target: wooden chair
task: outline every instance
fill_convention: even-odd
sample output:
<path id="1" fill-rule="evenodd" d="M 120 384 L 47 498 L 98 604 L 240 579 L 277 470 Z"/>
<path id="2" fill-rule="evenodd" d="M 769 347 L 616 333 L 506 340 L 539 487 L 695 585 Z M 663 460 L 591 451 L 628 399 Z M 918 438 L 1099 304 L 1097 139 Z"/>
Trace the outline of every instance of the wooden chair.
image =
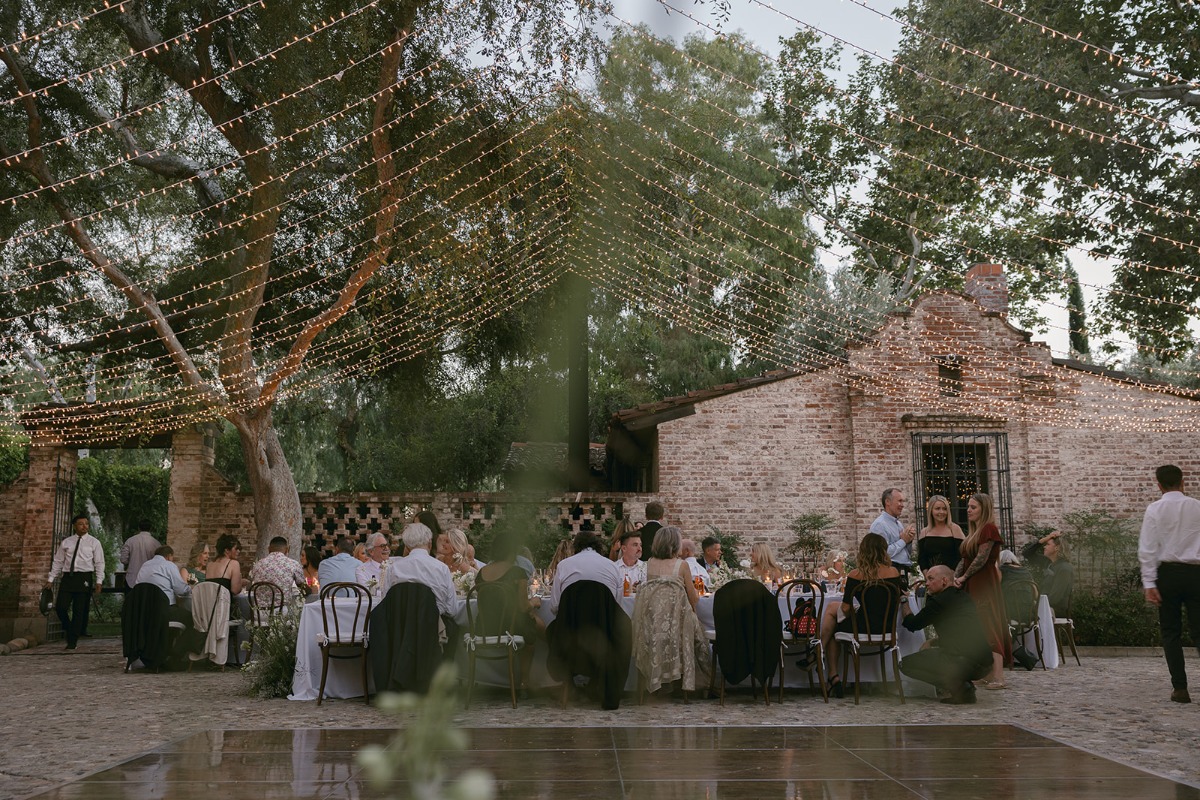
<path id="1" fill-rule="evenodd" d="M 1078 665 L 1081 665 L 1074 639 L 1074 625 L 1070 609 L 1072 604 L 1068 597 L 1067 608 L 1063 617 L 1055 616 L 1053 622 L 1056 644 L 1058 650 L 1060 663 L 1065 663 L 1062 644 L 1062 639 L 1065 635 L 1070 649 Z"/>
<path id="2" fill-rule="evenodd" d="M 322 703 L 328 672 L 330 658 L 341 659 L 362 658 L 362 678 L 364 699 L 369 704 L 370 698 L 368 676 L 369 621 L 372 607 L 372 596 L 367 588 L 356 583 L 340 582 L 321 587 L 320 599 L 323 623 L 323 633 L 317 641 L 322 655 L 322 670 L 318 698 L 318 706 Z M 346 610 L 353 609 L 348 625 L 337 612 L 339 608 Z"/>
<path id="3" fill-rule="evenodd" d="M 509 583 L 473 585 L 468 592 L 466 603 L 468 622 L 468 632 L 462 637 L 468 653 L 468 671 L 465 707 L 469 708 L 473 688 L 475 684 L 476 659 L 507 660 L 509 684 L 512 707 L 517 708 L 517 652 L 526 645 L 524 637 L 515 633 L 519 610 L 516 596 L 512 592 L 513 585 Z"/>
<path id="4" fill-rule="evenodd" d="M 727 583 L 714 593 L 713 604 L 715 636 L 711 637 L 714 655 L 713 666 L 710 672 L 709 694 L 711 695 L 719 667 L 722 674 L 719 697 L 723 706 L 727 679 L 739 682 L 749 675 L 753 696 L 757 697 L 757 683 L 761 682 L 764 700 L 769 706 L 771 681 L 779 666 L 779 659 L 782 653 L 782 633 L 776 596 L 755 579 L 737 579 Z"/>
<path id="5" fill-rule="evenodd" d="M 1009 629 L 1015 647 L 1029 633 L 1034 633 L 1038 658 L 1045 671 L 1046 667 L 1044 659 L 1038 610 L 1040 593 L 1036 584 L 1032 580 L 1015 585 L 1006 593 L 1005 598 Z"/>
<path id="6" fill-rule="evenodd" d="M 266 628 L 270 625 L 272 619 L 277 616 L 282 616 L 285 611 L 285 603 L 283 590 L 276 584 L 261 580 L 250 585 L 248 589 L 248 596 L 250 611 L 250 618 L 248 622 L 250 636 L 248 653 L 246 658 L 247 662 L 252 658 L 255 631 Z"/>
<path id="7" fill-rule="evenodd" d="M 780 648 L 780 672 L 779 703 L 783 700 L 787 658 L 799 656 L 798 665 L 806 668 L 811 692 L 813 672 L 815 667 L 823 700 L 828 704 L 828 693 L 824 675 L 824 648 L 820 633 L 825 605 L 825 593 L 822 583 L 802 578 L 784 582 L 776 591 L 776 598 L 784 598 L 786 617 Z M 798 608 L 803 608 L 810 603 L 815 625 L 813 634 L 795 634 L 788 626 Z"/>
<path id="8" fill-rule="evenodd" d="M 866 581 L 855 587 L 853 593 L 842 601 L 853 605 L 858 601 L 858 611 L 851 610 L 851 633 L 839 632 L 835 634 L 836 640 L 845 644 L 842 673 L 846 674 L 847 662 L 852 653 L 855 673 L 855 703 L 859 705 L 861 689 L 861 656 L 878 654 L 880 661 L 880 677 L 886 684 L 886 654 L 891 653 L 896 684 L 902 704 L 906 703 L 899 667 L 898 627 L 897 618 L 899 607 L 900 590 L 893 584 L 880 581 Z M 883 620 L 883 631 L 860 630 L 860 618 L 865 620 L 878 619 Z M 873 609 L 882 608 L 882 617 Z"/>

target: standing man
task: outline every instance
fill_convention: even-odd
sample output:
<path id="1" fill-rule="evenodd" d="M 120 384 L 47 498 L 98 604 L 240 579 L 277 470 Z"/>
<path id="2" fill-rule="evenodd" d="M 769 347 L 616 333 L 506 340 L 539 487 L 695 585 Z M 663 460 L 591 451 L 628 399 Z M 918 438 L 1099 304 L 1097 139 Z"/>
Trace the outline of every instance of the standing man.
<path id="1" fill-rule="evenodd" d="M 645 508 L 646 521 L 640 529 L 642 548 L 641 561 L 648 560 L 655 533 L 663 526 L 662 521 L 665 516 L 665 507 L 660 501 L 650 501 Z"/>
<path id="2" fill-rule="evenodd" d="M 61 576 L 61 582 L 56 604 L 56 612 L 61 622 L 67 641 L 66 650 L 75 651 L 79 636 L 87 619 L 91 593 L 101 593 L 105 569 L 103 548 L 99 540 L 89 534 L 89 523 L 87 515 L 79 514 L 72 521 L 73 534 L 65 539 L 54 554 L 46 588 L 51 588 L 53 582 Z"/>
<path id="3" fill-rule="evenodd" d="M 870 526 L 869 532 L 882 536 L 887 542 L 887 552 L 893 564 L 903 573 L 911 570 L 913 562 L 911 545 L 914 539 L 916 530 L 913 524 L 903 525 L 899 518 L 905 507 L 906 500 L 902 491 L 896 488 L 889 488 L 882 493 L 882 512 Z"/>
<path id="4" fill-rule="evenodd" d="M 149 530 L 150 523 L 144 520 L 139 522 L 139 532 L 129 537 L 123 544 L 119 553 L 119 560 L 125 567 L 125 581 L 127 588 L 132 588 L 136 585 L 141 566 L 154 557 L 161 543 Z"/>
<path id="5" fill-rule="evenodd" d="M 1156 469 L 1156 478 L 1162 497 L 1149 505 L 1145 513 L 1139 540 L 1138 554 L 1146 601 L 1158 607 L 1162 642 L 1173 689 L 1170 699 L 1175 702 L 1190 703 L 1181 637 L 1183 608 L 1186 607 L 1192 640 L 1200 651 L 1200 501 L 1183 494 L 1183 472 L 1178 466 L 1166 465 Z"/>

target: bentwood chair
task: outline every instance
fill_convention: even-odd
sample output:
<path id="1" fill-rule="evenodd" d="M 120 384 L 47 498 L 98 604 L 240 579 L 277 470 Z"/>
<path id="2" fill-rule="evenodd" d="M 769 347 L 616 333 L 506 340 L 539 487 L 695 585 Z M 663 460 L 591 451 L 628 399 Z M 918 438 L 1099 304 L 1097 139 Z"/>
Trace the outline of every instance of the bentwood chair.
<path id="1" fill-rule="evenodd" d="M 284 594 L 282 589 L 272 582 L 260 581 L 249 585 L 248 592 L 250 618 L 247 622 L 249 626 L 249 648 L 246 660 L 249 661 L 252 657 L 255 633 L 269 626 L 273 618 L 283 615 L 285 608 Z"/>
<path id="2" fill-rule="evenodd" d="M 1065 663 L 1065 658 L 1063 654 L 1062 639 L 1066 638 L 1070 650 L 1078 665 L 1081 665 L 1074 638 L 1074 625 L 1071 613 L 1071 601 L 1069 597 L 1064 615 L 1060 617 L 1056 613 L 1053 621 L 1056 644 L 1058 649 L 1060 663 Z"/>
<path id="3" fill-rule="evenodd" d="M 370 697 L 368 678 L 369 625 L 373 597 L 366 587 L 355 583 L 339 582 L 322 586 L 320 598 L 324 632 L 318 638 L 318 645 L 322 655 L 322 668 L 318 699 L 318 707 L 322 701 L 328 675 L 329 659 L 362 658 L 362 678 L 364 699 L 369 705 Z"/>
<path id="4" fill-rule="evenodd" d="M 780 649 L 780 671 L 779 702 L 783 700 L 787 658 L 799 656 L 796 665 L 806 670 L 811 692 L 813 685 L 813 673 L 815 669 L 824 702 L 828 703 L 828 692 L 824 676 L 824 648 L 820 633 L 825 605 L 825 593 L 822 583 L 802 578 L 784 582 L 776 591 L 776 598 L 783 598 L 784 602 L 782 608 L 786 614 Z"/>
<path id="5" fill-rule="evenodd" d="M 861 656 L 878 654 L 880 662 L 880 678 L 885 684 L 887 675 L 885 656 L 891 653 L 894 675 L 901 703 L 906 703 L 899 666 L 898 618 L 900 591 L 894 584 L 878 581 L 867 581 L 857 585 L 851 595 L 843 600 L 852 606 L 850 632 L 837 632 L 834 638 L 844 645 L 842 674 L 846 674 L 846 664 L 852 654 L 855 677 L 855 705 L 859 704 L 861 689 Z M 871 620 L 877 621 L 876 629 L 871 628 Z"/>
<path id="6" fill-rule="evenodd" d="M 779 666 L 782 650 L 780 617 L 776 597 L 760 582 L 753 579 L 736 579 L 728 582 L 715 592 L 713 600 L 715 635 L 713 641 L 714 661 L 710 676 L 709 692 L 711 696 L 719 667 L 721 674 L 719 697 L 723 706 L 726 682 L 739 683 L 749 675 L 753 695 L 757 696 L 757 685 L 761 685 L 765 704 L 770 704 L 770 684 Z"/>
<path id="7" fill-rule="evenodd" d="M 524 637 L 516 633 L 516 622 L 520 611 L 512 583 L 499 582 L 491 584 L 474 584 L 468 592 L 466 600 L 468 631 L 463 638 L 468 654 L 468 667 L 467 688 L 465 704 L 469 708 L 476 672 L 476 659 L 507 660 L 508 676 L 512 707 L 517 708 L 517 652 L 527 645 Z"/>
<path id="8" fill-rule="evenodd" d="M 1038 657 L 1044 671 L 1046 667 L 1043 652 L 1038 610 L 1040 595 L 1037 585 L 1031 580 L 1013 585 L 1005 590 L 1005 600 L 1009 629 L 1015 647 L 1022 642 L 1027 634 L 1033 633 Z"/>

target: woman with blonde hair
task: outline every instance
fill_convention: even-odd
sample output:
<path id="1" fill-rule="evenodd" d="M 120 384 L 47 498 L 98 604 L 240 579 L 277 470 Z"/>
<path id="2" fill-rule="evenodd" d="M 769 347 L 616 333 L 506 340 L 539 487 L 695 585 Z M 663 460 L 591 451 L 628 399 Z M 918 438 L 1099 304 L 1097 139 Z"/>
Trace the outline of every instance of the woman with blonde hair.
<path id="1" fill-rule="evenodd" d="M 456 528 L 444 531 L 439 535 L 435 537 L 436 558 L 448 566 L 452 573 L 464 573 L 475 572 L 478 568 L 469 553 L 470 543 L 462 530 Z"/>
<path id="2" fill-rule="evenodd" d="M 773 551 L 769 544 L 760 542 L 753 545 L 750 552 L 750 572 L 752 576 L 761 581 L 779 583 L 783 576 L 783 571 L 775 559 Z"/>
<path id="3" fill-rule="evenodd" d="M 547 581 L 553 583 L 557 568 L 561 561 L 573 555 L 573 542 L 571 538 L 566 538 L 561 540 L 546 570 Z"/>
<path id="4" fill-rule="evenodd" d="M 904 593 L 901 575 L 893 565 L 887 553 L 887 539 L 877 534 L 869 533 L 860 541 L 855 568 L 847 574 L 842 603 L 831 603 L 826 608 L 820 634 L 827 656 L 827 671 L 830 694 L 838 698 L 844 697 L 844 688 L 838 672 L 839 648 L 834 635 L 837 631 L 849 633 L 853 630 L 852 614 L 856 615 L 860 631 L 882 632 L 886 627 L 886 620 L 868 618 L 862 607 L 855 609 L 849 602 L 856 587 L 863 583 L 880 582 L 894 585 L 897 592 Z"/>
<path id="5" fill-rule="evenodd" d="M 992 500 L 987 494 L 975 493 L 968 501 L 967 512 L 970 532 L 961 545 L 961 559 L 955 571 L 955 586 L 966 590 L 974 601 L 993 655 L 993 672 L 991 680 L 982 682 L 985 689 L 1005 689 L 1003 668 L 1012 663 L 1012 651 L 998 565 L 999 557 L 1003 544 L 995 521 Z"/>
<path id="6" fill-rule="evenodd" d="M 942 564 L 954 571 L 960 561 L 960 546 L 965 537 L 962 529 L 951 520 L 949 501 L 944 496 L 934 495 L 928 501 L 926 508 L 926 524 L 919 536 L 917 546 L 918 563 L 923 573 L 936 564 Z"/>

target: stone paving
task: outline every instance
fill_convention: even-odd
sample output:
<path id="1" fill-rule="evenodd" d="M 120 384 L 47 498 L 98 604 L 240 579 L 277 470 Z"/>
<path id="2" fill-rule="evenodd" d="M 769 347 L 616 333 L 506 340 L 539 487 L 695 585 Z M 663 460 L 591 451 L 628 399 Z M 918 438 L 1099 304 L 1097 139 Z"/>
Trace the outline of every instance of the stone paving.
<path id="1" fill-rule="evenodd" d="M 911 698 L 905 706 L 894 696 L 866 695 L 856 708 L 852 698 L 825 704 L 805 693 L 789 693 L 783 705 L 754 703 L 747 692 L 730 693 L 723 708 L 715 701 L 650 700 L 644 707 L 627 701 L 618 712 L 604 712 L 594 705 L 577 704 L 562 710 L 547 697 L 536 695 L 513 711 L 504 691 L 479 691 L 471 709 L 460 715 L 464 725 L 532 727 L 611 725 L 634 726 L 928 724 L 940 721 L 1016 724 L 1113 760 L 1200 786 L 1200 704 L 1171 704 L 1166 668 L 1161 657 L 1085 658 L 1081 667 L 1072 662 L 1056 671 L 1011 672 L 1008 691 L 980 692 L 977 706 L 943 706 L 928 698 Z M 284 729 L 314 727 L 396 727 L 397 720 L 358 700 L 328 700 L 324 703 L 255 700 L 243 695 L 244 678 L 237 671 L 169 674 L 124 673 L 118 640 L 83 640 L 77 653 L 66 655 L 61 644 L 44 645 L 0 658 L 0 684 L 5 688 L 5 702 L 0 703 L 0 798 L 22 797 L 115 764 L 170 742 L 209 729 Z M 1189 659 L 1189 670 L 1200 677 L 1200 662 Z"/>

